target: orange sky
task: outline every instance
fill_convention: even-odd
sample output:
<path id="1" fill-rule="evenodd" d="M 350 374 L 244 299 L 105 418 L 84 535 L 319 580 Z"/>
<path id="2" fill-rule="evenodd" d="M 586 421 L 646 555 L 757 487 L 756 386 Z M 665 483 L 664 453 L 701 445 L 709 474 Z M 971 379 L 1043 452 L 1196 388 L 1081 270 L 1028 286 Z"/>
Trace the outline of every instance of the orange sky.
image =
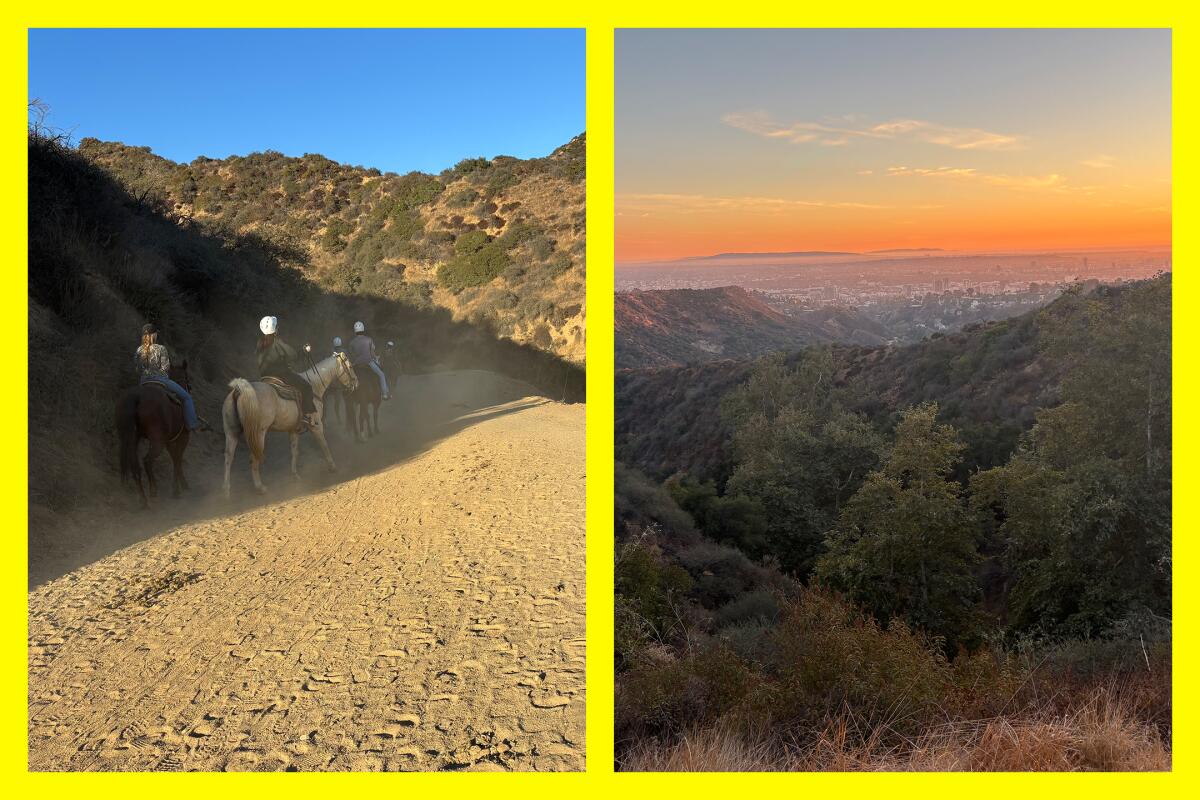
<path id="1" fill-rule="evenodd" d="M 960 250 L 1151 246 L 1170 244 L 1170 37 L 1164 31 L 619 31 L 617 41 L 617 146 L 616 261 L 660 260 L 733 251 L 865 250 L 928 247 Z"/>

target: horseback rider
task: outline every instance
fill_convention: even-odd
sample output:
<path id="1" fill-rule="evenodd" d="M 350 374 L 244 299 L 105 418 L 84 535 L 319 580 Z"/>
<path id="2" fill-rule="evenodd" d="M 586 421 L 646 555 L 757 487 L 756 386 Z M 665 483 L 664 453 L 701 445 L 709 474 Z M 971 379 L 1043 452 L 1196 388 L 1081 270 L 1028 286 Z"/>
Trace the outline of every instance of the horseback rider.
<path id="1" fill-rule="evenodd" d="M 265 316 L 260 322 L 261 336 L 258 343 L 256 356 L 260 376 L 278 378 L 297 390 L 301 397 L 301 406 L 305 425 L 312 427 L 319 426 L 320 422 L 315 405 L 312 386 L 295 368 L 297 352 L 277 335 L 278 319 L 273 316 Z"/>
<path id="2" fill-rule="evenodd" d="M 383 400 L 389 400 L 390 396 L 387 379 L 380 365 L 373 340 L 366 334 L 365 325 L 362 321 L 355 321 L 353 328 L 355 335 L 348 348 L 351 364 L 356 367 L 367 366 L 378 376 L 381 386 Z"/>
<path id="3" fill-rule="evenodd" d="M 191 432 L 212 430 L 210 425 L 197 415 L 193 399 L 187 390 L 168 376 L 171 364 L 167 347 L 157 341 L 159 332 L 153 324 L 146 324 L 142 330 L 141 343 L 135 354 L 135 367 L 139 376 L 139 385 L 149 382 L 155 382 L 162 385 L 178 397 L 182 406 L 185 426 Z"/>
<path id="4" fill-rule="evenodd" d="M 346 351 L 340 336 L 333 336 L 333 352 L 335 355 L 340 354 L 344 354 Z"/>
<path id="5" fill-rule="evenodd" d="M 385 344 L 383 353 L 380 358 L 380 364 L 386 374 L 390 375 L 393 379 L 401 373 L 400 355 L 394 341 L 388 340 Z"/>

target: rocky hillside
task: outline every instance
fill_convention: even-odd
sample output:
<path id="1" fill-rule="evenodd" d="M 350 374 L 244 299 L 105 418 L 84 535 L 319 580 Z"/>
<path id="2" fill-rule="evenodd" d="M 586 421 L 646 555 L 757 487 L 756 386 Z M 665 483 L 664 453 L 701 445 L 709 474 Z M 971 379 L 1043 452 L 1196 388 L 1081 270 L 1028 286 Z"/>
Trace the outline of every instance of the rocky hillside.
<path id="1" fill-rule="evenodd" d="M 456 319 L 488 327 L 500 336 L 538 348 L 581 364 L 585 356 L 584 265 L 585 247 L 585 139 L 582 134 L 544 158 L 523 160 L 505 156 L 466 159 L 439 175 L 382 173 L 377 169 L 339 164 L 314 153 L 296 159 L 271 151 L 219 160 L 201 157 L 182 165 L 155 155 L 147 148 L 90 139 L 82 139 L 77 152 L 117 178 L 139 203 L 185 224 L 233 235 L 252 235 L 272 245 L 294 266 L 332 291 L 389 298 L 423 308 L 438 307 L 450 310 Z"/>
<path id="2" fill-rule="evenodd" d="M 624 292 L 617 294 L 615 302 L 616 364 L 619 369 L 699 363 L 721 359 L 751 357 L 775 351 L 793 350 L 809 344 L 835 341 L 877 345 L 887 340 L 886 331 L 879 325 L 851 311 L 824 309 L 789 316 L 773 309 L 749 291 L 735 285 L 712 289 L 683 289 Z"/>

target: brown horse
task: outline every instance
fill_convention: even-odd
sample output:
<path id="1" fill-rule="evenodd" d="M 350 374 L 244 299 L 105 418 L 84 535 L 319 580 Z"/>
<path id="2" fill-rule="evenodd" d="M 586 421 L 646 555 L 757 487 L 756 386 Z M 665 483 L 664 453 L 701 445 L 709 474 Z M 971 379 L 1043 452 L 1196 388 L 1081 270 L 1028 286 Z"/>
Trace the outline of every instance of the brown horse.
<path id="1" fill-rule="evenodd" d="M 378 435 L 378 410 L 382 400 L 382 391 L 380 382 L 374 372 L 366 365 L 360 367 L 364 372 L 364 377 L 359 380 L 356 390 L 344 392 L 346 411 L 346 429 L 354 434 L 355 440 L 359 442 L 367 441 L 365 437 Z M 365 428 L 366 436 L 363 433 Z"/>
<path id="2" fill-rule="evenodd" d="M 153 469 L 154 462 L 164 448 L 170 453 L 173 466 L 173 497 L 177 498 L 188 485 L 183 473 L 182 457 L 190 435 L 184 423 L 182 406 L 173 400 L 172 392 L 164 386 L 148 381 L 136 387 L 129 388 L 117 399 L 115 419 L 120 443 L 120 470 L 123 484 L 128 478 L 136 481 L 143 509 L 148 507 L 147 493 L 142 482 L 142 470 L 146 473 L 151 497 L 157 497 L 157 483 Z M 169 377 L 190 392 L 186 360 L 178 365 L 171 364 Z M 149 449 L 140 464 L 138 458 L 139 446 L 142 439 L 149 440 Z"/>

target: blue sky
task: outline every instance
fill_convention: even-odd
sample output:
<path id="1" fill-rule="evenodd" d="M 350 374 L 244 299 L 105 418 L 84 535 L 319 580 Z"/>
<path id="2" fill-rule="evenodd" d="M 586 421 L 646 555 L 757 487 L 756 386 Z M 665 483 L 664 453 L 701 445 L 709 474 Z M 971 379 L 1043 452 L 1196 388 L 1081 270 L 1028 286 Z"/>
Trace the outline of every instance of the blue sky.
<path id="1" fill-rule="evenodd" d="M 316 152 L 340 162 L 399 172 L 414 170 L 437 172 L 466 157 L 508 155 L 524 158 L 542 156 L 585 130 L 585 58 L 583 30 L 456 30 L 30 30 L 28 95 L 50 105 L 50 124 L 71 130 L 76 141 L 86 136 L 150 147 L 155 153 L 182 163 L 201 155 L 217 158 L 271 149 L 293 156 Z"/>

